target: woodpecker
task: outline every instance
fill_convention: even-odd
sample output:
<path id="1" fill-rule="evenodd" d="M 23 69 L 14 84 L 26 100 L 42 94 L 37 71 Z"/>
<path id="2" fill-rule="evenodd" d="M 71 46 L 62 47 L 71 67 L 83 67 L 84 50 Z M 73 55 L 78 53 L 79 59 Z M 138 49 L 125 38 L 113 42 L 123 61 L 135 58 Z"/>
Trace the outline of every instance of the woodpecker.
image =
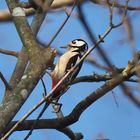
<path id="1" fill-rule="evenodd" d="M 61 56 L 56 64 L 54 69 L 51 74 L 52 78 L 52 89 L 56 86 L 59 81 L 63 78 L 68 71 L 78 63 L 82 56 L 86 53 L 88 49 L 88 45 L 84 40 L 80 39 L 75 39 L 66 46 L 60 47 L 62 48 L 66 48 L 69 50 Z M 52 99 L 58 99 L 60 95 L 64 93 L 67 89 L 68 88 L 68 84 L 74 80 L 78 74 L 82 66 L 83 62 L 80 63 L 80 64 L 73 72 L 55 91 L 52 96 Z"/>

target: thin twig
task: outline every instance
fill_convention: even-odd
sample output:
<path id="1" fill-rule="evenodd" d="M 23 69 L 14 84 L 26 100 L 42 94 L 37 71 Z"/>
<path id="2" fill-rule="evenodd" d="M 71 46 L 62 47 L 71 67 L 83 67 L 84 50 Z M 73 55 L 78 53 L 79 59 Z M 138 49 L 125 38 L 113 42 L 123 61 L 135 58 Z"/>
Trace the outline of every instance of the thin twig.
<path id="1" fill-rule="evenodd" d="M 114 100 L 117 107 L 119 107 L 119 105 L 118 101 L 116 97 L 116 95 L 112 89 L 112 92 L 111 92 Z"/>
<path id="2" fill-rule="evenodd" d="M 12 56 L 18 57 L 18 52 L 13 51 L 9 50 L 7 50 L 0 48 L 0 53 Z"/>
<path id="3" fill-rule="evenodd" d="M 72 8 L 69 14 L 67 13 L 66 12 L 67 17 L 66 18 L 58 30 L 48 44 L 49 47 L 51 44 L 60 32 L 64 26 L 67 22 L 71 15 L 75 7 L 76 1 L 77 0 L 75 0 L 73 4 Z"/>
<path id="4" fill-rule="evenodd" d="M 0 73 L 0 77 L 4 84 L 6 88 L 7 89 L 12 90 L 12 88 L 7 81 L 1 72 Z"/>
<path id="5" fill-rule="evenodd" d="M 23 140 L 27 140 L 29 138 L 33 131 L 40 118 L 41 118 L 47 107 L 47 103 L 46 102 L 43 108 L 37 117 L 32 126 L 30 130 L 26 136 Z"/>
<path id="6" fill-rule="evenodd" d="M 47 92 L 44 80 L 42 79 L 44 78 L 41 78 L 41 82 L 43 87 L 44 93 L 43 95 L 46 96 L 47 94 Z"/>
<path id="7" fill-rule="evenodd" d="M 26 136 L 25 136 L 24 140 L 27 140 L 33 132 L 34 129 L 38 121 L 42 116 L 45 111 L 47 106 L 46 107 L 46 102 L 43 108 L 37 117 L 32 126 L 30 130 Z M 43 78 L 41 78 L 41 81 L 44 91 L 43 97 L 47 95 L 47 92 L 45 84 L 43 80 Z"/>
<path id="8" fill-rule="evenodd" d="M 83 25 L 83 27 L 87 33 L 87 34 L 89 38 L 93 44 L 96 43 L 96 39 L 97 40 L 93 32 L 92 31 L 92 30 L 88 24 L 87 20 L 86 19 L 86 14 L 85 16 L 84 12 L 82 8 L 82 5 L 78 5 L 78 10 L 80 18 L 79 18 L 81 22 Z M 100 56 L 107 65 L 111 68 L 112 68 L 112 63 L 110 59 L 108 58 L 106 53 L 103 49 L 102 45 L 100 43 L 97 48 L 98 53 L 99 51 Z"/>
<path id="9" fill-rule="evenodd" d="M 106 3 L 110 5 L 110 6 L 114 5 L 114 7 L 119 8 L 125 9 L 126 7 L 126 5 L 122 5 L 116 2 L 114 3 L 113 1 L 112 3 L 108 0 L 107 0 L 108 2 Z M 129 6 L 127 6 L 127 10 L 131 10 L 129 11 L 134 10 L 140 10 L 140 6 L 135 7 Z M 91 0 L 91 1 L 92 1 L 93 0 Z"/>
<path id="10" fill-rule="evenodd" d="M 116 28 L 120 26 L 124 23 L 126 17 L 128 5 L 129 0 L 126 0 L 126 2 L 124 10 L 124 14 L 121 21 L 119 21 L 121 22 L 115 25 L 111 22 L 110 23 L 112 24 L 113 28 Z M 111 18 L 113 18 L 113 15 L 110 15 Z M 111 10 L 113 9 L 108 8 Z M 114 6 L 113 4 L 112 6 Z M 109 5 L 109 7 L 110 7 L 110 6 Z M 111 13 L 112 13 L 112 12 L 111 11 Z"/>

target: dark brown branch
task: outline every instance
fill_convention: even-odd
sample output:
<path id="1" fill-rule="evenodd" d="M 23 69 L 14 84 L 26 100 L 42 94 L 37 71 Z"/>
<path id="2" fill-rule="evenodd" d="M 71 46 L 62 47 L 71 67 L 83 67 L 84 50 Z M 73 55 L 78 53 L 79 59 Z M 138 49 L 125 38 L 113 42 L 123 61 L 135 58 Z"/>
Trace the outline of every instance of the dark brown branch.
<path id="1" fill-rule="evenodd" d="M 71 140 L 79 140 L 83 139 L 83 137 L 82 133 L 75 133 L 70 129 L 68 127 L 64 127 L 66 128 L 60 129 L 57 130 L 63 133 L 68 136 Z"/>
<path id="2" fill-rule="evenodd" d="M 6 89 L 11 90 L 12 88 L 7 81 L 1 72 L 0 73 L 0 77 L 4 84 L 6 88 Z"/>
<path id="3" fill-rule="evenodd" d="M 57 129 L 55 126 L 55 121 L 54 121 L 50 119 L 42 119 L 38 120 L 38 121 L 34 127 L 34 129 L 46 129 L 50 128 L 51 129 L 55 129 L 63 133 L 69 137 L 70 139 L 79 140 L 83 138 L 83 135 L 80 133 L 74 133 L 68 129 L 66 128 L 61 129 Z M 30 130 L 32 127 L 35 121 L 36 120 L 26 120 L 23 124 L 23 125 L 18 127 L 15 131 L 21 131 Z M 16 123 L 18 122 L 16 121 L 15 121 L 11 122 L 11 123 L 7 129 L 8 130 Z M 52 126 L 54 127 L 51 127 Z"/>
<path id="4" fill-rule="evenodd" d="M 119 74 L 114 77 L 99 88 L 95 91 L 93 92 L 83 100 L 76 105 L 76 106 L 71 113 L 67 116 L 63 118 L 53 119 L 48 119 L 47 122 L 48 120 L 47 127 L 45 124 L 45 128 L 49 128 L 62 129 L 67 126 L 76 122 L 84 111 L 92 104 L 97 100 L 103 96 L 108 92 L 114 88 L 127 79 L 131 77 L 140 69 L 139 65 L 137 66 L 133 64 L 134 63 L 128 63 L 128 64 L 124 70 Z M 136 56 L 131 61 L 131 62 L 135 62 L 136 65 L 137 62 L 135 60 L 140 58 L 140 53 L 138 52 Z M 18 130 L 26 124 L 24 123 L 20 126 L 19 124 L 16 128 L 16 130 Z M 133 68 L 128 70 L 128 67 L 131 67 L 132 64 Z M 124 74 L 125 69 L 127 69 L 127 74 Z M 17 123 L 11 124 L 11 128 L 14 124 L 14 127 Z M 39 123 L 38 121 L 37 124 Z M 44 123 L 43 124 L 44 126 Z M 30 126 L 31 128 L 31 125 Z"/>

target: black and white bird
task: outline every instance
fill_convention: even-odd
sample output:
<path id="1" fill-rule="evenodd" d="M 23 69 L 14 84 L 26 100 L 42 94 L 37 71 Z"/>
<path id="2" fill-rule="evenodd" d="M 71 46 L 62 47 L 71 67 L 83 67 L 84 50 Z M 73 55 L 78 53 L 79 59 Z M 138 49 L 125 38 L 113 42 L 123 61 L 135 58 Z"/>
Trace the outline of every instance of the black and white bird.
<path id="1" fill-rule="evenodd" d="M 55 68 L 54 69 L 51 74 L 52 78 L 52 89 L 56 86 L 59 81 L 63 78 L 68 71 L 78 63 L 82 56 L 86 53 L 88 49 L 88 45 L 84 40 L 80 39 L 76 39 L 71 42 L 71 43 L 66 46 L 65 46 L 61 48 L 66 48 L 69 50 L 61 56 L 56 64 Z M 62 85 L 57 88 L 53 94 L 52 98 L 57 98 L 67 90 L 68 84 L 74 80 L 78 74 L 82 66 L 83 62 L 73 71 L 73 73 L 65 80 Z"/>

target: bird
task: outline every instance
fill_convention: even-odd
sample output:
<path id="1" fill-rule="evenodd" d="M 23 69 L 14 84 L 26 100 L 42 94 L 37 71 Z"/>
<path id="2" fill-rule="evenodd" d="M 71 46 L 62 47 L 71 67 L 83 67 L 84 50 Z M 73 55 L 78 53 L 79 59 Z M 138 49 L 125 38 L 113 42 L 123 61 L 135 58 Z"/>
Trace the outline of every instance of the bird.
<path id="1" fill-rule="evenodd" d="M 54 69 L 51 74 L 52 80 L 52 90 L 65 75 L 70 70 L 79 62 L 83 55 L 87 52 L 88 48 L 88 44 L 82 39 L 75 39 L 67 45 L 60 48 L 65 48 L 69 50 L 66 52 L 61 56 L 60 57 L 55 66 Z M 79 72 L 82 66 L 83 62 L 83 60 L 78 66 L 66 79 L 52 94 L 53 94 L 51 98 L 53 99 L 57 99 L 58 102 L 58 100 L 61 95 L 66 92 L 69 86 L 68 85 L 75 79 Z"/>

